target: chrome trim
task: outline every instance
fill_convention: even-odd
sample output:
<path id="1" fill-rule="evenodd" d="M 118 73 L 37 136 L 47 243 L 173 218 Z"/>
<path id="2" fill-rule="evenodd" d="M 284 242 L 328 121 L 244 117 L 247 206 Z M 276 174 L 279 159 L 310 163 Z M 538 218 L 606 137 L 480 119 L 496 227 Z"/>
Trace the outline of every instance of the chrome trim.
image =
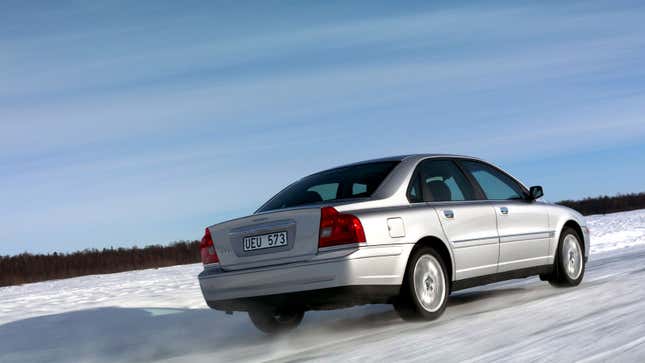
<path id="1" fill-rule="evenodd" d="M 490 237 L 485 237 L 469 239 L 460 240 L 452 241 L 454 243 L 462 243 L 478 241 L 485 240 L 496 239 L 496 240 L 500 237 L 498 236 L 492 236 Z"/>
<path id="2" fill-rule="evenodd" d="M 499 245 L 499 239 L 496 235 L 495 237 L 490 237 L 471 239 L 467 240 L 453 241 L 453 248 L 456 249 L 466 248 L 479 246 L 492 245 Z"/>
<path id="3" fill-rule="evenodd" d="M 462 269 L 455 271 L 458 273 L 462 273 L 472 271 L 489 268 L 496 267 L 498 266 L 497 262 L 496 264 L 492 264 L 480 266 L 473 267 Z M 454 280 L 457 281 L 462 280 L 464 279 L 460 279 L 458 280 Z"/>
<path id="4" fill-rule="evenodd" d="M 505 243 L 522 241 L 536 239 L 543 239 L 552 238 L 556 235 L 554 231 L 544 231 L 542 232 L 537 232 L 517 234 L 508 235 L 500 236 L 500 243 Z"/>
<path id="5" fill-rule="evenodd" d="M 333 246 L 318 248 L 318 252 L 320 253 L 336 251 L 350 249 L 356 249 L 360 247 L 361 245 L 365 246 L 367 244 L 363 243 L 353 243 L 349 244 L 344 244 Z"/>
<path id="6" fill-rule="evenodd" d="M 551 256 L 538 256 L 540 257 L 535 257 L 518 260 L 516 260 L 505 262 L 498 263 L 498 266 L 504 266 L 516 264 L 524 262 L 532 261 L 543 260 L 548 258 Z"/>
<path id="7" fill-rule="evenodd" d="M 499 243 L 506 243 L 522 241 L 536 239 L 541 239 L 552 238 L 556 235 L 554 231 L 545 231 L 543 232 L 538 232 L 518 234 L 499 236 L 495 236 L 470 239 L 463 240 L 451 241 L 455 246 L 453 248 L 459 248 L 476 246 L 492 244 Z M 482 243 L 472 244 L 469 243 L 481 241 Z M 484 241 L 490 241 L 488 242 L 483 242 Z"/>
<path id="8" fill-rule="evenodd" d="M 461 205 L 480 204 L 489 203 L 493 202 L 492 200 L 480 199 L 471 199 L 473 200 L 450 201 L 427 201 L 413 202 L 409 202 L 410 205 L 426 204 L 425 205 L 437 208 L 441 205 L 457 205 L 457 206 Z"/>

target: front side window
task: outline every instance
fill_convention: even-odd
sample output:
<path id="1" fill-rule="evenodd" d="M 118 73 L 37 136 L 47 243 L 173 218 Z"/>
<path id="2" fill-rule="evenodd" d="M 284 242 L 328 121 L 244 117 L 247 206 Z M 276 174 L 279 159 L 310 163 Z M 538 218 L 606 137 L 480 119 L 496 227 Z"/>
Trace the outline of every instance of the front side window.
<path id="1" fill-rule="evenodd" d="M 455 201 L 474 200 L 475 196 L 474 190 L 466 178 L 461 171 L 453 161 L 440 159 L 441 160 L 428 159 L 420 163 L 415 172 L 408 191 L 408 199 L 412 202 L 424 201 L 429 202 Z"/>
<path id="2" fill-rule="evenodd" d="M 461 161 L 462 164 L 466 170 L 470 173 L 480 186 L 487 199 L 492 200 L 505 200 L 524 199 L 524 193 L 520 185 L 516 183 L 513 179 L 496 169 L 484 163 L 473 161 Z"/>
<path id="3" fill-rule="evenodd" d="M 303 205 L 339 200 L 370 197 L 399 162 L 395 161 L 386 161 L 361 164 L 333 169 L 308 176 L 292 184 L 280 192 L 261 207 L 257 212 L 282 209 Z"/>

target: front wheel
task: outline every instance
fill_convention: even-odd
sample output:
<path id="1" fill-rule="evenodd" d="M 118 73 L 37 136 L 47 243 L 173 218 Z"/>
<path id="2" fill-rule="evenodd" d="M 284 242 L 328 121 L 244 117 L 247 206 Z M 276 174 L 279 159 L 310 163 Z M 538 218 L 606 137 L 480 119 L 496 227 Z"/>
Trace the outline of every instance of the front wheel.
<path id="1" fill-rule="evenodd" d="M 558 249 L 554 263 L 553 272 L 547 279 L 553 286 L 563 287 L 576 286 L 582 281 L 584 275 L 585 265 L 584 256 L 581 244 L 581 238 L 574 229 L 567 227 L 562 231 L 558 245 Z"/>
<path id="2" fill-rule="evenodd" d="M 251 310 L 248 312 L 250 319 L 259 330 L 267 334 L 274 334 L 285 333 L 294 329 L 299 326 L 304 316 L 304 311 L 296 309 L 278 309 L 265 307 L 267 308 L 259 308 Z"/>
<path id="3" fill-rule="evenodd" d="M 445 264 L 442 258 L 434 249 L 427 247 L 422 247 L 412 255 L 407 268 L 405 277 L 400 294 L 394 304 L 395 309 L 403 320 L 434 320 L 441 316 L 445 309 L 447 303 L 449 292 L 449 286 Z"/>

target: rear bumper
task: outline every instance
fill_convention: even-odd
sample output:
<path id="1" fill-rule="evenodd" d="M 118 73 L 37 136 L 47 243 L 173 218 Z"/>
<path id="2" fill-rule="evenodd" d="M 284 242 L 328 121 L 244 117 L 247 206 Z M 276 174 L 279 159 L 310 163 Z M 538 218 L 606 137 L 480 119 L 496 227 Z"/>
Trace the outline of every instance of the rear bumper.
<path id="1" fill-rule="evenodd" d="M 403 277 L 408 255 L 413 245 L 390 245 L 384 246 L 356 248 L 350 251 L 338 251 L 321 254 L 311 261 L 237 271 L 227 271 L 217 268 L 204 271 L 198 276 L 203 295 L 210 307 L 220 310 L 248 310 L 249 306 L 258 303 L 287 304 L 298 304 L 308 309 L 318 309 L 333 308 L 371 303 L 384 303 L 392 296 L 397 294 Z"/>
<path id="2" fill-rule="evenodd" d="M 280 294 L 215 301 L 207 301 L 207 304 L 213 309 L 225 311 L 247 311 L 257 307 L 271 306 L 292 307 L 305 310 L 321 310 L 336 309 L 367 304 L 380 304 L 391 303 L 393 298 L 399 294 L 400 285 L 355 285 L 303 291 Z"/>

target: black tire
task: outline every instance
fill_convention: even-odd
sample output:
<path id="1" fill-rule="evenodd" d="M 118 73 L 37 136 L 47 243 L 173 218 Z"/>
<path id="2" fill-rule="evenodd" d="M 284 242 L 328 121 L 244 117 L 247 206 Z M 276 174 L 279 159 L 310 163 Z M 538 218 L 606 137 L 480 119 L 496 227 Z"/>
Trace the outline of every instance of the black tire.
<path id="1" fill-rule="evenodd" d="M 439 318 L 443 313 L 446 307 L 450 291 L 449 286 L 449 279 L 445 263 L 438 252 L 429 247 L 422 247 L 412 253 L 409 260 L 401 290 L 399 295 L 393 304 L 396 311 L 402 319 L 409 321 L 430 321 Z M 418 261 L 423 258 L 433 262 L 438 262 L 443 280 L 443 284 L 439 293 L 440 300 L 434 303 L 439 305 L 429 311 L 419 297 L 416 290 L 414 280 L 415 269 Z"/>
<path id="2" fill-rule="evenodd" d="M 304 316 L 304 311 L 297 309 L 286 309 L 280 310 L 275 308 L 265 307 L 249 310 L 248 312 L 250 319 L 259 330 L 267 334 L 279 334 L 288 332 L 299 326 Z"/>
<path id="3" fill-rule="evenodd" d="M 571 287 L 579 285 L 583 278 L 586 265 L 584 257 L 582 238 L 575 229 L 569 227 L 565 227 L 562 232 L 559 240 L 552 273 L 547 275 L 541 275 L 540 278 L 547 281 L 552 285 L 558 287 Z M 570 255 L 573 254 L 579 254 L 579 272 L 576 264 L 569 265 L 569 261 L 576 258 Z M 577 244 L 577 252 L 572 252 L 567 245 L 574 239 Z M 565 256 L 568 252 L 569 257 Z M 567 262 L 564 261 L 566 257 Z M 569 268 L 573 266 L 576 268 Z"/>

